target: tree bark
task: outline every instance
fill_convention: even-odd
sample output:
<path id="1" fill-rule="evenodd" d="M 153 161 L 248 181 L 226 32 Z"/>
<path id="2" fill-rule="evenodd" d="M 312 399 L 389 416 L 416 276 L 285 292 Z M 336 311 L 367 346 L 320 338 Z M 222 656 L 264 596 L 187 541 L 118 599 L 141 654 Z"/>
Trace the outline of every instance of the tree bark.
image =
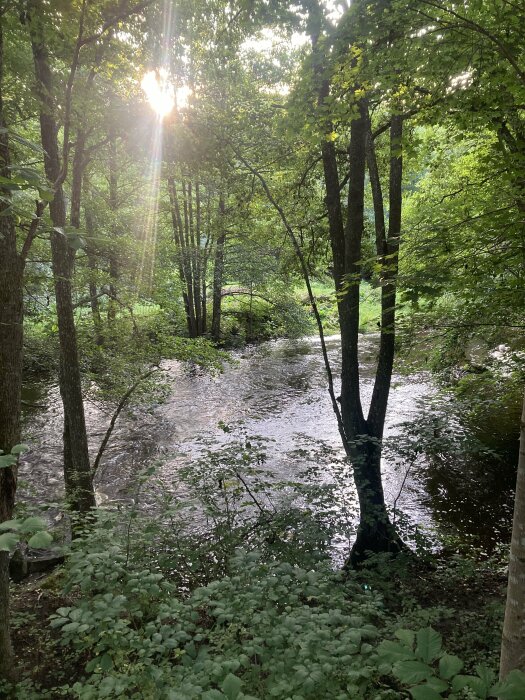
<path id="1" fill-rule="evenodd" d="M 359 303 L 361 244 L 364 231 L 364 205 L 369 119 L 366 98 L 361 98 L 358 103 L 358 115 L 350 124 L 348 195 L 346 222 L 341 204 L 341 190 L 334 144 L 327 138 L 321 145 L 329 229 L 333 259 L 335 288 L 337 293 L 342 352 L 341 387 L 341 416 L 343 425 L 345 449 L 354 469 L 354 477 L 360 505 L 360 520 L 356 538 L 347 565 L 356 565 L 365 558 L 367 552 L 399 551 L 404 546 L 389 519 L 384 498 L 381 474 L 381 440 L 383 433 L 394 355 L 395 283 L 401 211 L 401 159 L 392 157 L 390 162 L 391 182 L 389 240 L 395 241 L 389 249 L 384 232 L 384 217 L 376 219 L 376 226 L 383 228 L 381 247 L 385 285 L 382 289 L 382 333 L 372 403 L 366 420 L 363 412 L 360 387 L 358 347 L 359 343 Z M 325 76 L 317 36 L 313 33 L 314 73 L 319 83 L 318 105 L 322 108 L 329 95 L 330 85 Z M 371 172 L 376 218 L 383 206 L 381 188 L 375 190 Z M 401 121 L 396 119 L 394 128 L 400 132 Z M 395 266 L 391 268 L 390 263 L 395 257 Z M 376 173 L 375 185 L 380 184 Z M 329 123 L 325 130 L 330 131 Z"/>
<path id="2" fill-rule="evenodd" d="M 44 165 L 46 176 L 55 187 L 54 198 L 50 205 L 50 214 L 53 226 L 51 237 L 51 248 L 60 350 L 60 371 L 59 382 L 64 411 L 64 473 L 66 497 L 72 509 L 77 512 L 86 513 L 96 505 L 91 475 L 81 383 L 80 368 L 74 318 L 71 286 L 74 252 L 68 245 L 65 229 L 66 221 L 66 210 L 62 186 L 59 182 L 61 168 L 57 137 L 58 129 L 55 116 L 52 79 L 47 50 L 44 39 L 44 23 L 42 0 L 33 0 L 29 5 L 31 42 L 35 69 L 37 95 L 40 102 L 40 127 L 42 146 L 45 152 Z"/>
<path id="3" fill-rule="evenodd" d="M 177 260 L 178 258 L 179 277 L 181 282 L 183 299 L 185 309 L 188 332 L 190 337 L 195 337 L 196 327 L 193 299 L 193 286 L 191 282 L 191 269 L 189 268 L 187 250 L 184 233 L 184 228 L 179 205 L 175 180 L 173 176 L 169 174 L 167 181 L 174 237 L 178 249 Z"/>
<path id="4" fill-rule="evenodd" d="M 513 521 L 509 566 L 507 594 L 501 649 L 500 666 L 500 680 L 504 680 L 510 671 L 517 669 L 525 672 L 525 396 L 524 394 L 520 431 L 520 444 Z"/>
<path id="5" fill-rule="evenodd" d="M 20 442 L 20 412 L 22 373 L 23 323 L 23 260 L 17 251 L 15 226 L 13 218 L 6 211 L 9 205 L 10 190 L 0 187 L 0 194 L 3 199 L 0 203 L 0 424 L 0 450 L 8 454 L 14 445 Z M 16 676 L 15 662 L 10 634 L 9 595 L 9 552 L 0 552 L 0 679 L 14 681 Z M 17 483 L 17 467 L 0 468 L 0 522 L 12 519 Z M 7 133 L 0 131 L 0 176 L 9 178 L 10 153 Z M 2 17 L 0 14 L 0 129 L 5 128 L 2 94 L 3 62 L 3 36 Z"/>
<path id="6" fill-rule="evenodd" d="M 379 218 L 379 227 L 383 232 L 383 239 L 380 246 L 380 230 L 375 231 L 381 268 L 381 331 L 379 357 L 370 408 L 367 421 L 372 435 L 378 439 L 382 439 L 395 355 L 395 320 L 399 245 L 400 241 L 402 205 L 402 156 L 401 145 L 403 122 L 401 115 L 393 115 L 391 120 L 390 139 L 390 167 L 388 239 L 385 234 L 384 215 L 381 217 L 378 204 L 376 214 Z M 374 200 L 380 195 L 380 184 L 377 172 L 373 174 L 374 165 L 369 171 L 371 183 L 376 182 Z M 372 163 L 376 160 L 373 144 L 370 146 Z"/>
<path id="7" fill-rule="evenodd" d="M 193 208 L 193 189 L 190 182 L 188 188 L 189 196 L 190 230 L 192 250 L 193 272 L 193 280 L 195 307 L 196 327 L 196 333 L 198 336 L 202 335 L 202 312 L 201 281 L 200 270 L 201 266 L 200 251 L 200 193 L 198 181 L 196 182 L 195 189 L 195 208 L 196 218 L 194 223 Z"/>
<path id="8" fill-rule="evenodd" d="M 101 318 L 98 290 L 96 283 L 96 276 L 97 266 L 95 250 L 93 242 L 95 228 L 92 213 L 89 207 L 84 204 L 84 212 L 87 236 L 86 247 L 86 252 L 89 271 L 89 281 L 88 285 L 91 311 L 95 337 L 95 342 L 98 346 L 102 346 L 104 342 L 102 316 Z"/>
<path id="9" fill-rule="evenodd" d="M 225 204 L 223 192 L 219 197 L 220 231 L 216 243 L 214 263 L 213 292 L 212 317 L 212 327 L 211 331 L 212 337 L 216 342 L 220 341 L 221 308 L 222 302 L 222 290 L 224 270 L 224 249 L 226 238 L 225 213 Z"/>
<path id="10" fill-rule="evenodd" d="M 109 298 L 107 314 L 108 324 L 112 325 L 116 319 L 117 307 L 117 288 L 120 271 L 119 272 L 118 252 L 117 248 L 118 232 L 115 219 L 118 208 L 118 175 L 117 152 L 117 141 L 114 128 L 111 124 L 109 146 L 110 150 L 109 159 L 109 208 L 113 217 L 112 226 L 113 237 L 110 244 L 109 257 L 109 275 L 110 279 L 109 290 Z"/>

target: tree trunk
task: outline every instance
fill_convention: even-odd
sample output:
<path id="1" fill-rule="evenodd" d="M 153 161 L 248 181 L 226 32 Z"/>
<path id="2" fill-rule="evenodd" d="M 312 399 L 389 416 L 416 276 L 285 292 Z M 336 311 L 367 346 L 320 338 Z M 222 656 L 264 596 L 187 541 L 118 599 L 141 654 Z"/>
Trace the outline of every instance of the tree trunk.
<path id="1" fill-rule="evenodd" d="M 195 331 L 195 321 L 191 280 L 191 271 L 188 267 L 188 257 L 186 252 L 186 248 L 183 225 L 174 177 L 170 175 L 167 180 L 174 238 L 178 248 L 177 255 L 178 259 L 179 277 L 181 282 L 183 299 L 185 309 L 188 332 L 190 337 L 194 337 Z"/>
<path id="2" fill-rule="evenodd" d="M 107 316 L 109 325 L 113 324 L 116 318 L 117 308 L 117 286 L 120 273 L 118 259 L 118 230 L 116 224 L 116 215 L 118 208 L 118 181 L 117 158 L 117 142 L 115 132 L 112 125 L 110 128 L 110 137 L 109 176 L 109 208 L 113 217 L 112 226 L 113 237 L 110 244 L 109 257 L 109 275 L 110 279 L 109 290 L 109 298 Z"/>
<path id="3" fill-rule="evenodd" d="M 23 327 L 23 260 L 18 254 L 16 244 L 16 233 L 13 219 L 5 210 L 9 207 L 10 190 L 0 187 L 0 260 L 0 452 L 9 453 L 14 445 L 20 442 L 20 416 L 22 373 Z M 9 552 L 0 552 L 0 679 L 15 680 L 16 672 L 10 634 L 9 611 Z M 17 483 L 16 467 L 0 468 L 0 522 L 12 519 Z M 9 177 L 10 154 L 7 134 L 0 130 L 0 176 Z M 3 62 L 3 35 L 2 18 L 0 14 L 0 128 L 5 129 L 2 94 Z"/>
<path id="4" fill-rule="evenodd" d="M 379 356 L 369 414 L 367 420 L 371 433 L 378 439 L 382 439 L 392 375 L 395 352 L 395 331 L 398 258 L 401 228 L 402 200 L 402 156 L 401 145 L 403 122 L 401 115 L 393 115 L 391 119 L 390 140 L 390 172 L 389 197 L 388 238 L 385 237 L 378 251 L 381 265 L 381 331 Z M 370 172 L 371 183 L 377 178 L 380 193 L 380 185 L 378 177 Z M 384 213 L 381 221 L 381 215 L 377 212 L 380 217 L 380 226 L 384 232 Z M 376 240 L 379 245 L 379 232 L 376 232 Z M 375 161 L 372 144 L 372 160 Z"/>
<path id="5" fill-rule="evenodd" d="M 221 308 L 222 298 L 222 291 L 224 268 L 224 249 L 226 237 L 226 229 L 224 220 L 225 214 L 225 203 L 223 194 L 221 192 L 219 200 L 219 210 L 221 221 L 220 228 L 220 232 L 216 243 L 214 265 L 213 292 L 212 319 L 212 327 L 211 331 L 212 337 L 216 342 L 220 341 Z"/>
<path id="6" fill-rule="evenodd" d="M 91 476 L 82 392 L 71 285 L 74 251 L 69 247 L 65 231 L 66 213 L 63 189 L 60 182 L 61 168 L 57 136 L 58 131 L 52 95 L 52 79 L 44 37 L 43 14 L 41 0 L 34 0 L 30 4 L 30 33 L 35 70 L 37 94 L 40 101 L 40 126 L 42 146 L 45 152 L 44 165 L 47 178 L 55 187 L 54 198 L 50 205 L 50 214 L 53 226 L 51 237 L 51 247 L 60 349 L 60 389 L 64 410 L 64 473 L 66 497 L 74 511 L 84 513 L 96 506 Z"/>
<path id="7" fill-rule="evenodd" d="M 509 672 L 515 669 L 525 671 L 525 394 L 524 396 L 520 432 L 520 446 L 516 486 L 509 566 L 507 594 L 501 649 L 500 668 L 500 680 L 504 680 Z"/>
<path id="8" fill-rule="evenodd" d="M 337 293 L 342 352 L 341 387 L 341 414 L 345 437 L 345 447 L 354 469 L 354 477 L 360 505 L 360 520 L 356 539 L 347 565 L 356 565 L 365 558 L 367 552 L 399 551 L 404 546 L 389 519 L 385 503 L 381 475 L 381 445 L 394 357 L 395 285 L 397 270 L 397 256 L 393 267 L 391 254 L 398 250 L 401 209 L 401 181 L 402 165 L 400 157 L 391 158 L 391 179 L 389 240 L 381 243 L 384 266 L 384 286 L 382 290 L 382 327 L 380 349 L 373 396 L 368 417 L 364 416 L 361 400 L 358 351 L 359 339 L 359 301 L 361 246 L 364 229 L 365 174 L 367 157 L 367 140 L 369 128 L 368 106 L 364 98 L 358 104 L 359 116 L 352 121 L 350 128 L 348 201 L 345 225 L 341 206 L 340 187 L 335 149 L 332 142 L 326 141 L 321 146 L 330 237 L 334 266 L 334 278 Z M 321 80 L 319 92 L 319 105 L 323 104 L 329 93 L 329 87 L 326 80 Z M 377 218 L 378 212 L 377 205 L 383 206 L 381 191 L 374 191 L 374 178 L 370 172 Z M 401 121 L 395 120 L 393 138 L 400 139 Z M 381 226 L 381 219 L 376 219 L 376 226 Z"/>
<path id="9" fill-rule="evenodd" d="M 193 275 L 196 327 L 196 332 L 198 336 L 202 335 L 202 318 L 201 275 L 200 226 L 200 190 L 198 182 L 196 182 L 195 189 L 195 198 L 196 222 L 193 221 L 193 191 L 190 183 L 189 188 L 190 210 L 190 228 L 193 253 L 192 257 L 193 261 Z"/>
<path id="10" fill-rule="evenodd" d="M 95 343 L 99 346 L 104 345 L 103 328 L 96 279 L 97 264 L 95 251 L 93 243 L 95 229 L 91 210 L 84 205 L 84 210 L 87 238 L 85 251 L 86 251 L 89 273 L 89 281 L 88 285 L 89 289 L 90 305 L 93 322 L 95 338 Z"/>

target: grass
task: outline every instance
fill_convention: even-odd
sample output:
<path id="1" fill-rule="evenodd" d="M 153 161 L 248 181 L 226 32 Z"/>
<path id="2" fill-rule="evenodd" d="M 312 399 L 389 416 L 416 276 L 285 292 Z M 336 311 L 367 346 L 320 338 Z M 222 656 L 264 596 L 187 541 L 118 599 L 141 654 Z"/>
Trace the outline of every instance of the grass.
<path id="1" fill-rule="evenodd" d="M 312 290 L 316 298 L 319 311 L 323 324 L 325 333 L 330 334 L 339 333 L 337 307 L 333 283 L 329 280 L 312 280 Z M 380 290 L 363 281 L 360 286 L 359 328 L 362 333 L 377 330 L 380 319 Z M 305 287 L 301 285 L 295 292 L 297 297 L 304 306 L 309 306 L 309 300 Z M 312 316 L 312 329 L 316 330 L 315 323 Z"/>

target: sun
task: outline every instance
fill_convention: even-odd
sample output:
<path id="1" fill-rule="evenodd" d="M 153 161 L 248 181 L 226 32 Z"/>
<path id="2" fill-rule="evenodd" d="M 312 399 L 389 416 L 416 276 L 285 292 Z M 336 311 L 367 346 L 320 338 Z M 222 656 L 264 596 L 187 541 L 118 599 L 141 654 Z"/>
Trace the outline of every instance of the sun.
<path id="1" fill-rule="evenodd" d="M 157 70 L 152 70 L 146 73 L 141 82 L 141 86 L 151 107 L 161 119 L 169 115 L 175 106 L 175 90 L 169 79 L 168 72 L 162 68 Z"/>

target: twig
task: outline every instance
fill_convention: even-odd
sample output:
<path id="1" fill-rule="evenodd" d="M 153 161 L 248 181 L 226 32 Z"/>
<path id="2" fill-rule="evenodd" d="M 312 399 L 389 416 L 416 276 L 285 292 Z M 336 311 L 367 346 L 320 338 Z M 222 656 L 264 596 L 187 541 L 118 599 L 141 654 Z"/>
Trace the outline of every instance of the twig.
<path id="1" fill-rule="evenodd" d="M 21 259 L 25 262 L 29 253 L 30 249 L 38 231 L 42 216 L 47 205 L 44 201 L 36 201 L 36 207 L 35 216 L 32 220 L 26 237 L 24 241 L 20 255 Z"/>
<path id="2" fill-rule="evenodd" d="M 111 436 L 117 420 L 126 403 L 142 381 L 143 381 L 156 372 L 160 370 L 159 366 L 151 369 L 139 377 L 135 383 L 129 388 L 120 401 L 112 417 L 93 464 L 91 475 L 94 478 L 99 467 L 103 455 Z"/>
<path id="3" fill-rule="evenodd" d="M 274 197 L 265 179 L 259 171 L 254 168 L 230 142 L 232 148 L 238 158 L 253 175 L 258 178 L 268 199 L 279 215 L 288 233 L 301 266 L 303 277 L 307 288 L 310 304 L 316 320 L 328 384 L 328 391 L 331 399 L 332 407 L 336 417 L 340 434 L 346 454 L 350 455 L 350 445 L 345 432 L 341 414 L 334 389 L 333 377 L 324 335 L 324 329 L 310 281 L 310 276 L 302 250 L 294 231 L 288 220 L 284 211 Z"/>
<path id="4" fill-rule="evenodd" d="M 397 509 L 396 511 L 398 501 L 402 493 L 407 479 L 410 473 L 411 469 L 413 465 L 413 462 L 411 462 L 408 467 L 406 471 L 403 479 L 398 493 L 393 503 L 393 527 L 396 523 L 396 521 Z"/>
<path id="5" fill-rule="evenodd" d="M 261 506 L 259 502 L 242 476 L 237 472 L 234 473 L 238 479 L 243 485 L 249 495 L 261 513 L 264 514 L 266 513 L 265 509 Z"/>

